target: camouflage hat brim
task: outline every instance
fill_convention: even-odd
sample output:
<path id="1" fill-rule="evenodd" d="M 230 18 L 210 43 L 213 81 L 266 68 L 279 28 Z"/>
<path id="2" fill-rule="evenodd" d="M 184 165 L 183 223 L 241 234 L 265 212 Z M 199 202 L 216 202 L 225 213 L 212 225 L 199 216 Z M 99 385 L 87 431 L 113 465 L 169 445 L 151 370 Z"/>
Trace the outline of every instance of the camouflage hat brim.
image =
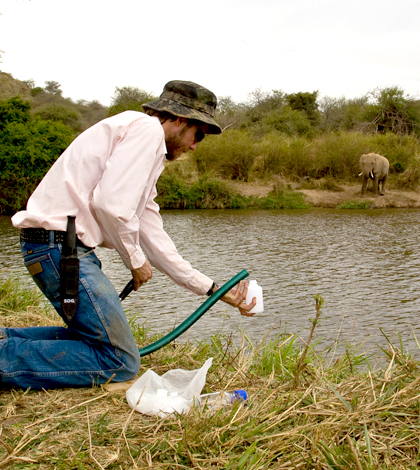
<path id="1" fill-rule="evenodd" d="M 146 103 L 142 105 L 144 109 L 151 109 L 155 111 L 166 111 L 176 116 L 203 122 L 209 126 L 208 133 L 213 134 L 219 134 L 223 131 L 216 122 L 211 114 L 208 113 L 203 104 L 197 101 L 194 102 L 195 109 L 185 104 L 180 103 L 181 98 L 178 94 L 176 97 L 178 101 L 175 101 L 169 98 L 162 96 L 153 101 Z M 201 107 L 203 110 L 196 109 L 196 107 Z M 165 96 L 165 93 L 161 94 Z"/>

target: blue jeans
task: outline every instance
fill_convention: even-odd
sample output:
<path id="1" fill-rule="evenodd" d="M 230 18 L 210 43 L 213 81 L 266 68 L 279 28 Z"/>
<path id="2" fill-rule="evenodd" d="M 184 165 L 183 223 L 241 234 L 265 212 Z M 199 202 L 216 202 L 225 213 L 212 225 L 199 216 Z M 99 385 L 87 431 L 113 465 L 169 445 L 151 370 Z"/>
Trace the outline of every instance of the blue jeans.
<path id="1" fill-rule="evenodd" d="M 140 365 L 139 352 L 123 310 L 118 294 L 109 280 L 102 272 L 100 262 L 93 250 L 84 246 L 78 246 L 78 257 L 80 261 L 79 290 L 79 300 L 76 312 L 70 323 L 61 312 L 60 295 L 59 269 L 62 244 L 45 245 L 21 242 L 21 248 L 26 266 L 30 271 L 35 282 L 66 323 L 67 327 L 48 327 L 6 328 L 0 329 L 0 380 L 4 384 L 35 389 L 69 387 L 88 387 L 94 384 L 101 384 L 110 380 L 118 382 L 132 379 L 137 375 Z"/>

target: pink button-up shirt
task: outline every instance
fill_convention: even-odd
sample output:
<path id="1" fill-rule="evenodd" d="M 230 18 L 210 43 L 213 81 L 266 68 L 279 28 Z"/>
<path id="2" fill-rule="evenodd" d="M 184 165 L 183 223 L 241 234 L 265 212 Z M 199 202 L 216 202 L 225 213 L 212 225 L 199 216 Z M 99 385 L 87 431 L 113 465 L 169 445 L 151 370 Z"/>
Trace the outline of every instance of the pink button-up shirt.
<path id="1" fill-rule="evenodd" d="M 76 215 L 76 229 L 78 237 L 85 245 L 93 247 L 100 245 L 117 250 L 127 268 L 136 269 L 143 265 L 147 257 L 152 265 L 172 279 L 176 283 L 197 294 L 205 294 L 213 284 L 209 278 L 193 268 L 179 255 L 173 242 L 164 230 L 158 206 L 153 200 L 157 195 L 156 182 L 164 167 L 166 151 L 164 131 L 158 119 L 135 111 L 126 111 L 96 124 L 77 137 L 49 170 L 28 201 L 26 210 L 13 215 L 12 222 L 15 227 L 22 228 L 41 227 L 48 230 L 66 231 L 67 215 Z"/>

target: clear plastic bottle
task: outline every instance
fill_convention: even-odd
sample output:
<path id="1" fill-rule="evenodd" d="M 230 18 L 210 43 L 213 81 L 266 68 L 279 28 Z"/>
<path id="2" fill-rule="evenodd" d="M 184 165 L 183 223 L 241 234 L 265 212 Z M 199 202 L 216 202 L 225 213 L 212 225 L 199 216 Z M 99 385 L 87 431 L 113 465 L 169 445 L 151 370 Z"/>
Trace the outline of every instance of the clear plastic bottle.
<path id="1" fill-rule="evenodd" d="M 250 310 L 250 313 L 260 313 L 264 311 L 262 287 L 258 285 L 256 280 L 251 280 L 249 283 L 247 295 L 246 299 L 246 303 L 249 304 L 251 303 L 253 298 L 256 297 L 257 301 L 256 305 Z"/>
<path id="2" fill-rule="evenodd" d="M 244 402 L 245 407 L 247 403 L 248 396 L 246 391 L 242 389 L 236 390 L 233 393 L 229 392 L 217 392 L 205 394 L 200 395 L 197 399 L 197 405 L 206 405 L 210 408 L 217 408 L 229 406 L 233 404 L 237 401 Z"/>

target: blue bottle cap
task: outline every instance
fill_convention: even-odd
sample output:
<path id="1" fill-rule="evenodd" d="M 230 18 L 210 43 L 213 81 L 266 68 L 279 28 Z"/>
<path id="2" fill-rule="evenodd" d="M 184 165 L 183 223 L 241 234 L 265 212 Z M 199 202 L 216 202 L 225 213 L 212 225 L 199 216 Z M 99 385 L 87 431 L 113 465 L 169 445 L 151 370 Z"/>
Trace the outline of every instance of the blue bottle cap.
<path id="1" fill-rule="evenodd" d="M 239 400 L 239 401 L 243 401 L 245 402 L 244 405 L 246 405 L 246 403 L 248 396 L 246 391 L 242 389 L 240 390 L 235 390 L 234 393 L 234 401 Z"/>

